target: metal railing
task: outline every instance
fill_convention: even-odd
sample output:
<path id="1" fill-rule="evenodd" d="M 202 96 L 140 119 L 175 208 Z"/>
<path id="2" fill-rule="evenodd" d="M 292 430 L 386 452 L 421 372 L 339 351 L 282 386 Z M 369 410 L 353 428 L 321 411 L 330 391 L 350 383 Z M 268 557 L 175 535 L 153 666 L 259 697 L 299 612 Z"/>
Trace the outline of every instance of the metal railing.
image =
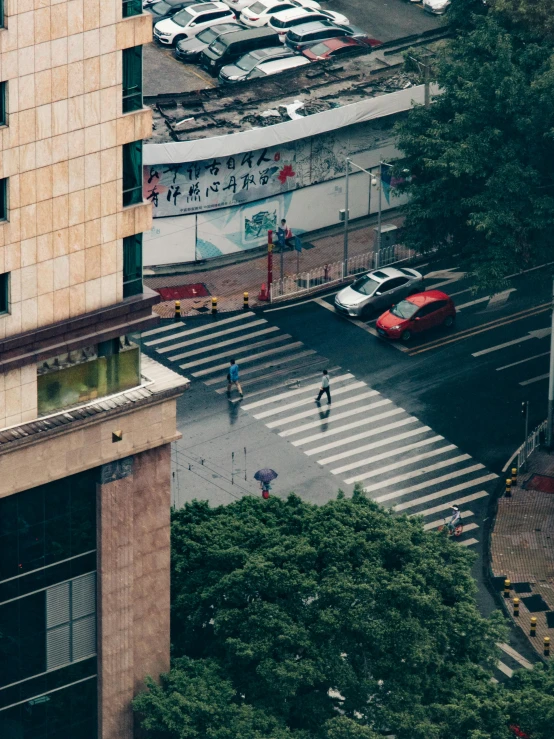
<path id="1" fill-rule="evenodd" d="M 346 262 L 338 261 L 319 266 L 308 271 L 297 273 L 274 281 L 270 287 L 270 302 L 275 302 L 304 294 L 308 294 L 342 282 L 346 282 L 353 279 L 359 274 L 374 268 L 400 263 L 413 258 L 414 252 L 401 245 L 394 245 L 384 248 L 377 252 L 371 252 L 351 257 Z"/>
<path id="2" fill-rule="evenodd" d="M 541 434 L 545 433 L 547 425 L 547 421 L 545 420 L 531 432 L 525 441 L 518 450 L 517 455 L 518 462 L 517 469 L 521 470 L 525 468 L 526 461 L 540 444 Z"/>

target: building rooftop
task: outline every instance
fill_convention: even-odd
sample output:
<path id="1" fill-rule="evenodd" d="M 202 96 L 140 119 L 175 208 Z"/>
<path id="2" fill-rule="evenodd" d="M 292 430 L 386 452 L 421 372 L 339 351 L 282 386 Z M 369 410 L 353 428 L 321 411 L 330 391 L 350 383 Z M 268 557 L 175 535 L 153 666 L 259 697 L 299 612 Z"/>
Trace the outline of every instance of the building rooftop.
<path id="1" fill-rule="evenodd" d="M 367 53 L 339 60 L 327 60 L 296 68 L 288 72 L 272 76 L 265 80 L 256 79 L 249 82 L 176 94 L 145 97 L 145 103 L 153 108 L 153 133 L 147 144 L 191 141 L 261 128 L 390 93 L 421 84 L 420 75 L 404 71 L 404 50 L 418 45 L 432 55 L 449 31 L 443 28 L 414 36 L 387 43 Z"/>
<path id="2" fill-rule="evenodd" d="M 188 389 L 190 381 L 181 375 L 176 373 L 151 359 L 146 354 L 141 354 L 141 370 L 142 382 L 140 386 L 43 417 L 0 430 L 0 453 L 6 446 L 15 442 L 21 442 L 37 435 L 47 433 L 76 422 L 85 422 L 92 417 L 128 409 L 131 406 L 143 405 L 155 398 L 173 397 Z"/>

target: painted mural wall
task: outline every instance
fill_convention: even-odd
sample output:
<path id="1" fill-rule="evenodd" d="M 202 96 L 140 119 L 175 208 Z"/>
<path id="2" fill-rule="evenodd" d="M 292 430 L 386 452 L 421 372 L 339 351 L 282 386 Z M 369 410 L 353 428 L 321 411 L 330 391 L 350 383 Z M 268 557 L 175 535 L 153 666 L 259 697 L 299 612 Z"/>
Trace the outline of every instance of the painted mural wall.
<path id="1" fill-rule="evenodd" d="M 392 127 L 399 116 L 389 116 L 288 144 L 217 159 L 171 165 L 153 165 L 144 168 L 144 197 L 153 202 L 153 230 L 144 236 L 144 265 L 149 266 L 207 259 L 260 246 L 266 241 L 268 229 L 275 229 L 283 216 L 297 235 L 338 223 L 340 209 L 344 207 L 344 178 L 346 156 L 369 170 L 377 168 L 380 161 L 398 157 Z M 377 200 L 365 173 L 357 173 L 350 177 L 349 197 L 350 217 L 357 218 L 377 210 Z M 382 209 L 386 210 L 403 202 L 390 187 L 383 190 Z"/>

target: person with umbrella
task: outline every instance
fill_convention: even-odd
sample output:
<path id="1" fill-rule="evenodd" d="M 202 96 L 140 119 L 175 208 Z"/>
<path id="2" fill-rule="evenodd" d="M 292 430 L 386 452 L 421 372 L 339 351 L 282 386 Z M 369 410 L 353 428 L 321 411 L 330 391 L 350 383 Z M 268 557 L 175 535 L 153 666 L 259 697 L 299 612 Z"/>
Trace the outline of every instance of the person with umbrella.
<path id="1" fill-rule="evenodd" d="M 267 468 L 259 470 L 254 474 L 254 479 L 260 482 L 262 494 L 263 499 L 269 499 L 269 492 L 271 489 L 270 482 L 275 479 L 278 475 L 274 470 Z"/>

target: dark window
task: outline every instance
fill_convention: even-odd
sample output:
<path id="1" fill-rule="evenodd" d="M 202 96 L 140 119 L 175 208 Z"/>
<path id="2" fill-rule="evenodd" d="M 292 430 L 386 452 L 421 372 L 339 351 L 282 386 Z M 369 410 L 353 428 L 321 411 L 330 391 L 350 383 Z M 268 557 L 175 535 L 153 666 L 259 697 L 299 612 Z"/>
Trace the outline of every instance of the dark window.
<path id="1" fill-rule="evenodd" d="M 122 75 L 123 73 L 122 86 L 123 113 L 134 111 L 141 109 L 143 104 L 142 97 L 142 46 L 136 46 L 131 48 L 123 49 L 122 54 Z"/>
<path id="2" fill-rule="evenodd" d="M 8 178 L 0 179 L 0 221 L 7 220 L 8 216 Z"/>
<path id="3" fill-rule="evenodd" d="M 0 82 L 0 125 L 7 125 L 8 122 L 7 117 L 7 82 Z M 2 0 L 0 0 L 0 7 L 2 3 Z M 2 25 L 1 21 L 0 25 Z"/>
<path id="4" fill-rule="evenodd" d="M 3 27 L 4 25 L 4 0 L 0 0 L 0 27 Z"/>
<path id="5" fill-rule="evenodd" d="M 142 14 L 142 0 L 122 0 L 122 12 L 123 18 L 129 17 Z"/>
<path id="6" fill-rule="evenodd" d="M 417 312 L 417 317 L 420 318 L 425 317 L 433 313 L 440 308 L 444 306 L 444 301 L 439 301 L 430 303 L 422 307 L 418 313 Z"/>
<path id="7" fill-rule="evenodd" d="M 124 298 L 139 294 L 143 292 L 142 276 L 142 233 L 123 238 L 123 296 Z"/>
<path id="8" fill-rule="evenodd" d="M 135 204 L 141 203 L 143 198 L 142 193 L 142 140 L 131 142 L 123 145 L 122 149 L 123 165 L 123 206 L 127 206 Z"/>
<path id="9" fill-rule="evenodd" d="M 90 573 L 68 582 L 60 583 L 47 589 L 46 594 L 46 670 L 55 669 L 96 654 L 96 578 L 95 573 Z"/>

